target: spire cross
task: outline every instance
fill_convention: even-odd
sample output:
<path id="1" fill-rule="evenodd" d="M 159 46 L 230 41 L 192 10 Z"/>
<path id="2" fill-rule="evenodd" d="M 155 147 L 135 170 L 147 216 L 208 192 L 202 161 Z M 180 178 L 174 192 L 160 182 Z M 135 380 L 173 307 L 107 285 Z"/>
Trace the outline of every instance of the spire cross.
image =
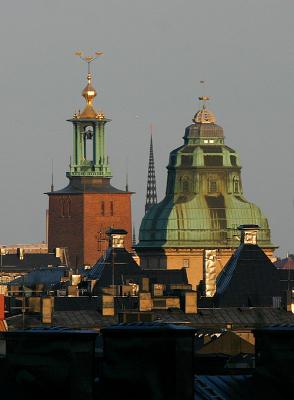
<path id="1" fill-rule="evenodd" d="M 89 82 L 91 79 L 91 73 L 90 66 L 91 62 L 92 62 L 100 56 L 104 54 L 102 53 L 104 52 L 98 51 L 97 50 L 93 56 L 85 56 L 83 52 L 82 51 L 79 51 L 75 52 L 75 56 L 76 54 L 77 56 L 88 64 L 88 71 L 87 78 Z"/>

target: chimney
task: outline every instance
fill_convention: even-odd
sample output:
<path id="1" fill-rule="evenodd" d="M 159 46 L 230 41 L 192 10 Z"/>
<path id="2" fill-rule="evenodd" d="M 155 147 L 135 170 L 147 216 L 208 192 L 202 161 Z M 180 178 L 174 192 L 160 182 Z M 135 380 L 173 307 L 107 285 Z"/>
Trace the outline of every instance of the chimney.
<path id="1" fill-rule="evenodd" d="M 43 297 L 42 300 L 42 323 L 46 324 L 50 324 L 52 323 L 53 307 L 53 303 L 54 299 L 52 297 L 48 296 L 49 297 Z"/>
<path id="2" fill-rule="evenodd" d="M 126 230 L 122 229 L 118 229 L 110 228 L 106 233 L 109 237 L 109 247 L 116 248 L 124 248 L 125 246 L 124 241 L 126 236 L 128 232 Z"/>
<path id="3" fill-rule="evenodd" d="M 198 309 L 197 302 L 197 292 L 195 291 L 187 291 L 185 292 L 184 293 L 184 310 L 183 310 L 185 314 L 193 314 L 197 313 Z"/>
<path id="4" fill-rule="evenodd" d="M 17 255 L 20 260 L 23 260 L 24 258 L 24 248 L 17 248 Z"/>
<path id="5" fill-rule="evenodd" d="M 250 224 L 243 224 L 245 225 L 240 225 L 238 228 L 241 232 L 240 244 L 251 244 L 256 245 L 257 243 L 257 233 L 260 228 L 258 225 Z"/>
<path id="6" fill-rule="evenodd" d="M 287 290 L 286 293 L 286 311 L 288 312 L 292 312 L 293 314 L 293 305 L 292 305 L 293 303 L 292 290 Z"/>

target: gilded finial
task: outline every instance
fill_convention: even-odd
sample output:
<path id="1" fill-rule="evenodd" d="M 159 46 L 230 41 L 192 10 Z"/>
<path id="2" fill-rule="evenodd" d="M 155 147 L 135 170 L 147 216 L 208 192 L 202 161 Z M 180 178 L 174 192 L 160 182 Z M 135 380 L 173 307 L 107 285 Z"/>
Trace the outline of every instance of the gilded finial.
<path id="1" fill-rule="evenodd" d="M 202 104 L 202 105 L 201 109 L 197 112 L 192 120 L 192 122 L 205 124 L 216 123 L 216 119 L 214 114 L 206 108 L 206 102 L 210 100 L 210 97 L 204 95 L 199 97 L 198 98 Z M 204 85 L 203 86 L 205 89 L 205 80 L 204 82 L 203 80 L 199 82 Z"/>
<path id="2" fill-rule="evenodd" d="M 82 96 L 84 97 L 86 101 L 86 105 L 84 109 L 81 114 L 80 112 L 77 117 L 77 118 L 81 118 L 92 119 L 97 118 L 97 115 L 98 115 L 96 111 L 93 106 L 93 102 L 95 97 L 96 97 L 97 93 L 95 89 L 92 85 L 91 63 L 97 58 L 102 55 L 103 55 L 103 52 L 98 51 L 97 50 L 93 56 L 86 56 L 80 51 L 79 51 L 74 54 L 76 55 L 80 58 L 87 63 L 88 67 L 87 76 L 87 82 L 88 82 L 86 86 L 82 92 Z M 104 119 L 104 115 L 103 114 L 103 118 L 98 118 L 99 119 Z"/>

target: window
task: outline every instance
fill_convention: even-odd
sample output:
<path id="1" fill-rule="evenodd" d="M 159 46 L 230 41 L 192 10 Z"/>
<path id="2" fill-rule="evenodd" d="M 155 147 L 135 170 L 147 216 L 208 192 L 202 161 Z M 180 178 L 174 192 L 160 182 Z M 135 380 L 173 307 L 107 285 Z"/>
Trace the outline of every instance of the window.
<path id="1" fill-rule="evenodd" d="M 214 155 L 205 155 L 204 158 L 204 165 L 207 166 L 222 166 L 223 164 L 223 158 L 222 156 Z"/>
<path id="2" fill-rule="evenodd" d="M 60 212 L 60 216 L 63 217 L 64 217 L 64 212 L 63 199 L 61 199 L 59 200 Z"/>
<path id="3" fill-rule="evenodd" d="M 67 200 L 67 216 L 70 217 L 71 217 L 71 200 L 69 197 Z"/>
<path id="4" fill-rule="evenodd" d="M 217 191 L 217 182 L 214 180 L 209 180 L 209 186 L 208 190 L 209 188 L 208 192 L 211 193 L 216 193 Z"/>
<path id="5" fill-rule="evenodd" d="M 193 164 L 193 156 L 189 155 L 182 155 L 181 160 L 181 165 L 184 166 L 192 166 Z"/>
<path id="6" fill-rule="evenodd" d="M 182 191 L 185 193 L 189 192 L 189 182 L 186 178 L 184 181 L 183 179 L 182 187 Z"/>
<path id="7" fill-rule="evenodd" d="M 110 203 L 110 215 L 113 216 L 114 214 L 114 205 L 112 200 Z"/>
<path id="8" fill-rule="evenodd" d="M 209 141 L 205 139 L 204 142 L 204 143 L 208 144 L 206 143 L 209 143 Z"/>
<path id="9" fill-rule="evenodd" d="M 71 216 L 71 200 L 68 196 L 68 198 L 61 198 L 60 203 L 60 214 L 62 218 L 67 218 Z"/>
<path id="10" fill-rule="evenodd" d="M 105 203 L 103 200 L 101 203 L 101 207 L 100 212 L 101 216 L 104 216 L 105 214 Z"/>
<path id="11" fill-rule="evenodd" d="M 183 268 L 189 268 L 189 259 L 184 259 L 183 262 Z"/>
<path id="12" fill-rule="evenodd" d="M 232 166 L 236 166 L 237 164 L 236 156 L 234 155 L 230 155 L 230 159 L 231 163 Z"/>
<path id="13" fill-rule="evenodd" d="M 60 215 L 61 217 L 65 217 L 65 202 L 63 198 L 61 198 L 60 201 Z"/>
<path id="14" fill-rule="evenodd" d="M 233 180 L 233 192 L 235 193 L 239 193 L 239 182 L 238 178 L 234 177 Z"/>
<path id="15" fill-rule="evenodd" d="M 214 143 L 214 140 L 209 140 L 209 143 L 212 144 Z"/>

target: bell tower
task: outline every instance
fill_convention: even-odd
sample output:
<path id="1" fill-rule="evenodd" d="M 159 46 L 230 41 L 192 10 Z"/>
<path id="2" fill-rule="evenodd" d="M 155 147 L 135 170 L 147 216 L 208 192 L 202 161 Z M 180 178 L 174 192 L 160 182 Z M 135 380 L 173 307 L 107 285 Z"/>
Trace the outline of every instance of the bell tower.
<path id="1" fill-rule="evenodd" d="M 110 184 L 112 175 L 105 144 L 105 126 L 110 121 L 101 110 L 97 111 L 93 104 L 97 93 L 92 83 L 91 63 L 98 57 L 102 55 L 102 52 L 96 52 L 94 56 L 84 56 L 82 52 L 75 53 L 87 64 L 87 83 L 81 94 L 86 102 L 83 110 L 76 113 L 68 121 L 72 123 L 73 129 L 73 149 L 68 172 L 65 173 L 70 182 L 64 189 L 48 192 L 49 200 L 49 214 L 48 247 L 51 251 L 57 247 L 64 247 L 68 250 L 69 262 L 73 268 L 82 265 L 93 265 L 102 254 L 107 247 L 107 238 L 106 231 L 110 228 L 125 229 L 128 233 L 126 237 L 126 248 L 131 249 L 132 242 L 131 221 L 131 192 L 117 189 Z"/>
<path id="2" fill-rule="evenodd" d="M 77 176 L 93 176 L 107 178 L 112 178 L 108 157 L 105 150 L 105 125 L 112 120 L 106 118 L 102 111 L 97 112 L 93 106 L 93 101 L 97 94 L 96 90 L 92 85 L 92 76 L 90 68 L 91 62 L 99 56 L 103 54 L 102 52 L 96 52 L 94 57 L 83 57 L 82 52 L 77 52 L 81 59 L 88 63 L 87 85 L 82 92 L 82 95 L 86 101 L 85 109 L 81 112 L 75 113 L 72 119 L 67 120 L 73 124 L 73 159 L 70 165 L 70 170 L 67 174 L 68 179 Z M 90 143 L 92 148 L 89 151 Z"/>

